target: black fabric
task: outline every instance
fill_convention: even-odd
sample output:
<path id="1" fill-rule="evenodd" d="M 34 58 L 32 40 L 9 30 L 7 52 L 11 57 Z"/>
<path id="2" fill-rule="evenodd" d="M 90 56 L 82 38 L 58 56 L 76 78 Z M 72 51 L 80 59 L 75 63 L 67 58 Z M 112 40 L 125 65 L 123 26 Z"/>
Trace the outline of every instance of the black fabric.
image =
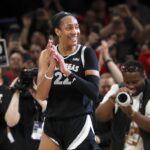
<path id="1" fill-rule="evenodd" d="M 23 129 L 21 128 L 20 123 L 18 124 L 14 127 L 10 128 L 10 131 L 15 141 L 12 143 L 10 143 L 11 149 L 12 150 L 20 150 L 21 147 L 21 150 L 26 150 L 25 139 L 24 135 L 21 133 L 23 133 Z"/>
<path id="2" fill-rule="evenodd" d="M 112 144 L 113 150 L 123 150 L 125 140 L 125 136 L 128 131 L 131 120 L 119 109 L 117 113 L 118 114 L 115 114 L 113 119 L 112 122 Z"/>
<path id="3" fill-rule="evenodd" d="M 19 123 L 15 126 L 11 128 L 10 129 L 13 136 L 15 140 L 15 142 L 11 144 L 12 148 L 12 150 L 20 150 L 21 147 L 21 150 L 37 150 L 39 146 L 40 141 L 38 140 L 33 140 L 31 137 L 32 132 L 33 128 L 34 121 L 42 121 L 43 118 L 42 109 L 41 107 L 31 95 L 28 91 L 21 93 L 20 97 L 19 98 L 19 110 L 21 118 L 20 119 Z"/>
<path id="4" fill-rule="evenodd" d="M 102 148 L 104 150 L 109 150 L 110 149 L 111 139 L 112 138 L 111 131 L 111 121 L 103 122 L 97 121 L 96 123 L 95 134 L 100 137 L 100 141 L 101 141 L 99 145 L 101 149 Z"/>
<path id="5" fill-rule="evenodd" d="M 83 90 L 81 93 L 80 87 L 76 88 L 74 85 L 76 81 L 74 83 L 73 80 L 75 79 L 68 77 L 64 76 L 61 71 L 58 69 L 56 70 L 55 70 L 51 88 L 49 93 L 48 102 L 46 113 L 47 118 L 48 117 L 55 118 L 59 119 L 72 117 L 76 117 L 81 115 L 90 114 L 94 111 L 93 110 L 91 103 L 91 97 L 89 97 L 89 91 Z M 89 90 L 92 91 L 92 98 L 94 98 L 98 96 L 99 89 L 98 86 L 99 80 L 98 82 L 98 77 L 94 76 L 90 76 L 86 77 L 85 74 L 85 70 L 91 69 L 92 70 L 97 70 L 98 72 L 98 62 L 95 54 L 93 49 L 87 48 L 83 49 L 85 48 L 81 45 L 78 45 L 76 51 L 72 54 L 65 57 L 64 56 L 64 60 L 68 69 L 72 71 L 72 73 L 79 77 L 84 82 L 82 83 L 90 83 L 88 88 L 85 86 L 88 84 L 84 84 L 84 87 L 84 88 Z"/>
<path id="6" fill-rule="evenodd" d="M 85 77 L 87 79 L 85 80 L 75 74 L 72 73 L 68 78 L 71 79 L 73 79 L 73 86 L 74 86 L 80 91 L 85 94 L 90 98 L 93 100 L 96 100 L 98 98 L 99 92 L 98 93 L 99 87 L 99 79 L 98 77 L 93 75 L 89 75 Z"/>
<path id="7" fill-rule="evenodd" d="M 0 87 L 0 143 L 2 143 L 6 138 L 6 134 L 7 134 L 6 130 L 6 126 L 7 126 L 5 121 L 4 118 L 6 112 L 10 102 L 12 93 L 10 92 L 9 88 L 3 85 L 1 86 Z"/>
<path id="8" fill-rule="evenodd" d="M 67 149 L 67 148 L 70 144 L 76 137 L 82 129 L 82 128 L 84 125 L 86 118 L 86 116 L 82 116 L 80 117 L 72 118 L 60 120 L 48 119 L 48 117 L 45 121 L 44 130 L 45 134 L 46 134 L 50 137 L 56 140 L 63 149 Z"/>
<path id="9" fill-rule="evenodd" d="M 73 81 L 75 77 L 68 77 L 64 76 L 62 72 L 58 69 L 56 69 L 54 73 L 54 77 L 52 81 L 52 85 L 49 94 L 48 99 L 48 103 L 46 113 L 46 118 L 44 126 L 44 130 L 46 134 L 55 139 L 59 142 L 62 147 L 66 150 L 66 148 L 81 130 L 84 124 L 86 115 L 88 114 L 92 115 L 93 111 L 91 97 L 88 96 L 89 92 L 88 89 L 81 92 L 80 86 L 76 88 L 74 84 L 77 81 Z M 94 93 L 98 93 L 99 89 L 97 85 L 99 83 L 98 78 L 99 77 L 93 76 L 85 76 L 85 71 L 90 69 L 91 70 L 97 70 L 98 72 L 98 62 L 96 56 L 93 49 L 87 48 L 83 46 L 78 44 L 75 52 L 69 55 L 64 57 L 64 60 L 66 64 L 66 66 L 69 70 L 83 81 L 82 84 L 85 83 L 90 83 L 90 88 L 95 88 L 93 89 L 97 91 L 91 91 Z M 84 84 L 84 88 L 86 89 L 87 84 Z M 95 98 L 95 94 L 92 98 L 96 99 Z M 51 121 L 47 121 L 47 119 L 49 120 Z M 51 120 L 55 120 L 54 122 Z"/>
<path id="10" fill-rule="evenodd" d="M 97 58 L 96 53 L 93 49 L 89 48 L 86 48 L 84 54 L 85 60 L 85 62 L 84 66 L 85 64 L 84 69 L 87 70 L 91 70 L 89 69 L 94 70 L 92 69 L 99 71 L 98 61 Z"/>
<path id="11" fill-rule="evenodd" d="M 95 116 L 95 112 L 94 115 L 94 122 L 95 122 L 94 124 L 95 134 L 100 137 L 101 143 L 100 141 L 99 147 L 103 149 L 101 150 L 110 150 L 111 138 L 112 138 L 111 127 L 112 125 L 111 120 L 106 122 L 102 122 L 98 120 L 96 120 Z M 96 109 L 100 102 L 102 101 L 103 97 L 102 95 L 99 95 L 98 99 L 93 104 L 94 113 Z"/>
<path id="12" fill-rule="evenodd" d="M 44 129 L 44 133 L 49 136 L 49 137 L 54 139 L 59 143 L 60 147 L 64 150 L 66 150 L 68 147 L 72 142 L 78 135 L 81 131 L 85 123 L 86 119 L 87 116 L 84 115 L 79 117 L 60 120 L 58 120 L 47 118 L 45 121 Z M 88 135 L 87 138 L 74 150 L 79 150 L 83 149 L 88 150 L 99 150 L 98 147 L 98 146 L 95 141 L 95 136 L 92 130 L 90 130 Z"/>
<path id="13" fill-rule="evenodd" d="M 3 138 L 3 142 L 1 143 L 0 144 L 0 150 L 12 150 L 12 146 L 11 146 L 10 142 L 6 136 Z"/>
<path id="14" fill-rule="evenodd" d="M 145 115 L 145 111 L 146 105 L 150 99 L 150 80 L 145 80 L 145 86 L 143 94 L 143 97 L 141 103 L 140 112 L 144 115 Z M 143 139 L 144 149 L 145 150 L 149 150 L 150 146 L 150 133 L 140 128 L 140 132 Z"/>
<path id="15" fill-rule="evenodd" d="M 73 150 L 102 150 L 100 148 L 96 143 L 94 137 L 94 135 L 91 129 L 90 131 L 87 138 L 80 144 L 82 145 L 80 145 L 75 149 Z"/>
<path id="16" fill-rule="evenodd" d="M 74 86 L 80 91 L 88 96 L 93 100 L 97 100 L 99 93 L 99 78 L 97 76 L 91 75 L 85 76 L 85 78 L 82 78 L 77 75 L 78 74 L 72 73 L 68 78 L 72 79 L 73 81 L 75 77 L 75 81 L 73 82 L 73 86 Z M 96 57 L 96 55 L 93 49 L 91 49 L 87 48 L 84 53 L 85 59 L 85 63 L 84 70 L 98 70 L 98 65 Z"/>

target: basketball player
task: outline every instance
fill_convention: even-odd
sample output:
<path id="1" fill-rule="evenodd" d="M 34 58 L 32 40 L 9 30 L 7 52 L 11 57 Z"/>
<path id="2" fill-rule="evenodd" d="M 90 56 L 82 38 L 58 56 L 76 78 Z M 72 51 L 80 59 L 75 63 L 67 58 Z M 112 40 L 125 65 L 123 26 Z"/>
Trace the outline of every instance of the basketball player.
<path id="1" fill-rule="evenodd" d="M 78 37 L 80 33 L 79 25 L 77 20 L 71 13 L 65 12 L 59 12 L 53 17 L 52 22 L 52 26 L 56 35 L 58 36 L 58 45 L 54 47 L 53 41 L 49 40 L 48 44 L 46 49 L 42 51 L 39 62 L 38 84 L 37 91 L 37 98 L 41 100 L 47 99 L 48 101 L 46 116 L 44 127 L 44 131 L 39 148 L 39 150 L 99 150 L 95 141 L 95 136 L 92 123 L 91 116 L 92 111 L 91 100 L 96 100 L 98 96 L 99 92 L 99 77 L 98 64 L 96 56 L 94 50 L 78 44 Z"/>

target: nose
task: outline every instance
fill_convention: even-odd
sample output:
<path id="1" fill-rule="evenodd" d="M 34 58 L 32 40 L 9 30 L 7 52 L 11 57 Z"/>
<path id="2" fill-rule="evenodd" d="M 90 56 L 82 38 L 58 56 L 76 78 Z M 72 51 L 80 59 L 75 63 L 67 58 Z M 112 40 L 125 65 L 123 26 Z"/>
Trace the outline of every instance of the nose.
<path id="1" fill-rule="evenodd" d="M 130 83 L 131 84 L 127 84 L 127 86 L 130 90 L 135 89 L 135 88 L 134 84 Z"/>

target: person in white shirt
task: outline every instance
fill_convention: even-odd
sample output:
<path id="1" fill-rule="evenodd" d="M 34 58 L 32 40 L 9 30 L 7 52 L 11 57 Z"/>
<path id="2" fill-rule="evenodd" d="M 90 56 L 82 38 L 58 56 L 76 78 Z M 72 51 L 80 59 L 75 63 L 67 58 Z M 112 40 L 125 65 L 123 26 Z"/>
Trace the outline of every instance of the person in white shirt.
<path id="1" fill-rule="evenodd" d="M 113 150 L 149 150 L 150 142 L 150 109 L 149 110 L 150 104 L 150 82 L 145 76 L 144 71 L 144 67 L 139 62 L 135 61 L 130 61 L 121 66 L 121 70 L 123 74 L 124 82 L 124 86 L 119 87 L 119 85 L 117 84 L 113 85 L 97 108 L 96 111 L 96 118 L 102 121 L 107 121 L 112 119 L 113 125 L 112 124 L 113 144 Z M 122 105 L 123 103 L 119 104 L 116 102 L 118 102 L 116 98 L 120 92 L 125 92 L 131 99 L 131 104 L 126 105 Z"/>

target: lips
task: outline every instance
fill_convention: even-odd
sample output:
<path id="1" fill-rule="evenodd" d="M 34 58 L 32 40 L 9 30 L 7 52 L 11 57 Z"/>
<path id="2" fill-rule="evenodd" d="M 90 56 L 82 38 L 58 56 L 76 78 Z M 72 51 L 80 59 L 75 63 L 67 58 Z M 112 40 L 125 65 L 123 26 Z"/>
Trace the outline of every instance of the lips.
<path id="1" fill-rule="evenodd" d="M 70 40 L 74 42 L 77 41 L 77 36 L 73 37 L 71 37 Z"/>

